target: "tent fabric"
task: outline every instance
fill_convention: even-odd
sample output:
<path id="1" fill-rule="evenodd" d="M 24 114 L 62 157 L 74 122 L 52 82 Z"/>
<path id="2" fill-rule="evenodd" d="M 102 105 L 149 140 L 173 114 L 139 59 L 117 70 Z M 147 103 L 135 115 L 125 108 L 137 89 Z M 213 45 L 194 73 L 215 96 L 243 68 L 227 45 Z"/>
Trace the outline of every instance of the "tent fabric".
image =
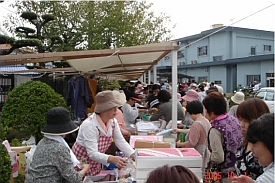
<path id="1" fill-rule="evenodd" d="M 154 65 L 157 65 L 159 61 L 173 50 L 178 50 L 180 47 L 178 42 L 164 42 L 162 43 L 157 43 L 145 45 L 126 47 L 119 48 L 113 49 L 97 50 L 75 51 L 64 52 L 48 53 L 27 54 L 15 55 L 9 55 L 1 56 L 0 61 L 2 65 L 10 65 L 31 63 L 50 62 L 58 61 L 65 60 L 73 67 L 65 68 L 43 69 L 32 69 L 36 72 L 45 72 L 63 75 L 70 74 L 74 74 L 78 72 L 90 75 L 94 75 L 113 76 L 119 79 L 135 79 L 141 77 L 145 73 L 152 69 Z M 15 73 L 21 72 L 25 72 L 23 71 L 18 71 Z M 33 71 L 31 69 L 30 68 L 29 72 Z"/>

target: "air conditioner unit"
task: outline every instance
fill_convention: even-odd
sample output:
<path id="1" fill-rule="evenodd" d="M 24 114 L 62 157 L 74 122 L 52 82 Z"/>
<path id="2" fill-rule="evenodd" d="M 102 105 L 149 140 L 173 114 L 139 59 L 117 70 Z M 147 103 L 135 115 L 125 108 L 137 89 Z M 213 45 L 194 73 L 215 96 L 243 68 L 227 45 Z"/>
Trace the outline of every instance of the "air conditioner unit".
<path id="1" fill-rule="evenodd" d="M 193 64 L 197 64 L 197 60 L 193 60 Z"/>

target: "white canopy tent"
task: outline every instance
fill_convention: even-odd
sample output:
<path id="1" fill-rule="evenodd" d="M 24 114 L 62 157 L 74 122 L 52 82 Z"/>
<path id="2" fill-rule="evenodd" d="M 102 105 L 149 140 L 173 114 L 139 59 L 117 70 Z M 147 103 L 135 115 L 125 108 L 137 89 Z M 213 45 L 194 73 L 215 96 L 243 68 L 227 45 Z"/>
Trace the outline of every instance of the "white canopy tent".
<path id="1" fill-rule="evenodd" d="M 141 78 L 140 77 L 153 69 L 153 73 L 154 83 L 156 83 L 156 66 L 161 59 L 171 52 L 172 52 L 172 85 L 173 115 L 172 113 L 173 128 L 176 128 L 177 114 L 177 51 L 180 47 L 178 42 L 163 42 L 165 43 L 160 43 L 137 46 L 118 48 L 114 49 L 96 50 L 62 52 L 48 53 L 27 54 L 15 55 L 6 55 L 0 57 L 0 66 L 33 63 L 62 61 L 66 61 L 72 66 L 67 68 L 39 69 L 33 69 L 10 72 L 1 72 L 0 74 L 13 74 L 27 72 L 35 72 L 50 73 L 56 75 L 65 75 L 78 73 L 80 72 L 87 75 L 108 76 L 112 76 L 118 79 L 124 80 Z"/>

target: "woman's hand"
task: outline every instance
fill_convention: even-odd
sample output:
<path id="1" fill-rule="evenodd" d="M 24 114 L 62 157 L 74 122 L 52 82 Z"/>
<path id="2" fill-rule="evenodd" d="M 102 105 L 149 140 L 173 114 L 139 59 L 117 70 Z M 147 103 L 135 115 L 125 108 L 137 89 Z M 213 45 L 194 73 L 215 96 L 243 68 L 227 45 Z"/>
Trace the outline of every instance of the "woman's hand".
<path id="1" fill-rule="evenodd" d="M 179 148 L 181 147 L 181 141 L 179 139 L 176 143 L 176 147 Z"/>
<path id="2" fill-rule="evenodd" d="M 154 113 L 154 114 L 159 110 L 156 108 L 151 108 L 149 111 L 149 113 Z"/>
<path id="3" fill-rule="evenodd" d="M 179 129 L 175 128 L 177 129 L 173 129 L 172 132 L 174 134 L 178 133 L 179 131 Z"/>
<path id="4" fill-rule="evenodd" d="M 80 174 L 81 172 L 84 176 L 86 173 L 90 168 L 90 164 L 85 164 L 81 163 L 82 167 L 82 171 L 81 169 Z"/>
<path id="5" fill-rule="evenodd" d="M 236 177 L 231 178 L 233 179 L 232 183 L 256 183 L 256 181 L 255 181 L 249 177 L 244 175 L 240 175 L 242 176 Z"/>
<path id="6" fill-rule="evenodd" d="M 189 129 L 180 129 L 176 128 L 178 129 L 174 129 L 173 128 L 172 133 L 182 133 L 187 134 L 189 131 Z"/>
<path id="7" fill-rule="evenodd" d="M 130 155 L 130 157 L 134 162 L 135 158 L 135 153 L 134 153 Z"/>
<path id="8" fill-rule="evenodd" d="M 124 159 L 118 156 L 109 156 L 108 161 L 108 163 L 112 163 L 116 165 L 118 168 L 122 168 L 126 166 L 127 165 L 127 161 Z"/>

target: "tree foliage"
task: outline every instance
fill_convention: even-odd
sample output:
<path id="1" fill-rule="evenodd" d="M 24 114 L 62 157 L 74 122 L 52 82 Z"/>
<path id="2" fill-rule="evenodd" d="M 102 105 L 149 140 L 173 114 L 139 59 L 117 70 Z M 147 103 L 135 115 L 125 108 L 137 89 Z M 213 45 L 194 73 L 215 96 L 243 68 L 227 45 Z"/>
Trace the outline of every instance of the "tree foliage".
<path id="1" fill-rule="evenodd" d="M 49 47 L 48 51 L 63 51 L 104 49 L 112 47 L 121 47 L 154 43 L 168 40 L 171 38 L 170 21 L 170 17 L 164 14 L 156 15 L 151 10 L 153 4 L 148 4 L 144 1 L 31 1 L 15 1 L 12 7 L 16 9 L 18 14 L 25 18 L 23 21 L 23 27 L 29 27 L 28 21 L 33 22 L 39 18 L 43 21 L 52 21 L 48 24 L 45 23 L 41 33 L 44 39 L 43 43 Z M 16 27 L 22 27 L 18 22 L 13 15 L 9 15 L 6 20 L 4 26 L 11 32 L 18 36 L 22 36 L 22 32 L 15 33 Z"/>
<path id="2" fill-rule="evenodd" d="M 15 88 L 9 93 L 8 98 L 4 105 L 1 118 L 3 125 L 6 129 L 11 128 L 19 132 L 24 135 L 29 136 L 34 135 L 38 141 L 42 137 L 41 133 L 41 129 L 45 127 L 46 121 L 46 115 L 47 111 L 53 107 L 62 106 L 67 108 L 66 102 L 62 96 L 54 91 L 50 86 L 46 84 L 39 81 L 29 81 L 22 84 Z"/>
<path id="3" fill-rule="evenodd" d="M 0 172 L 1 170 L 0 182 L 3 183 L 10 182 L 11 175 L 12 171 L 12 167 L 13 168 L 11 164 L 10 155 L 9 155 L 7 150 L 3 144 L 1 142 L 0 147 Z"/>

